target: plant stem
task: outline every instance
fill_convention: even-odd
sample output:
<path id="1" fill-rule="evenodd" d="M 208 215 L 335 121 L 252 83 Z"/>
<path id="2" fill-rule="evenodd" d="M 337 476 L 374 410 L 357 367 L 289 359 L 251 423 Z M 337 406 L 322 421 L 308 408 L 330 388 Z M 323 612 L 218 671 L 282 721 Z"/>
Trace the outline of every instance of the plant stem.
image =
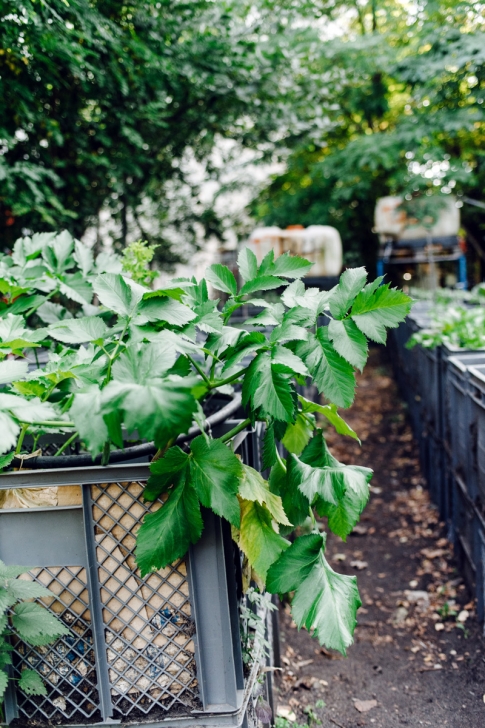
<path id="1" fill-rule="evenodd" d="M 277 447 L 275 447 L 275 451 L 277 460 L 280 466 L 284 471 L 285 473 L 287 470 L 286 465 L 282 459 L 278 451 Z"/>
<path id="2" fill-rule="evenodd" d="M 55 454 L 54 457 L 56 457 L 62 454 L 73 441 L 77 438 L 78 434 L 77 430 L 60 448 Z"/>
<path id="3" fill-rule="evenodd" d="M 188 360 L 189 360 L 204 380 L 209 387 L 211 386 L 211 382 L 202 368 L 190 355 L 187 355 Z"/>
<path id="4" fill-rule="evenodd" d="M 232 382 L 236 380 L 242 376 L 246 371 L 246 369 L 242 369 L 244 370 L 241 370 L 235 374 L 230 376 L 225 379 L 214 382 L 210 385 L 211 390 L 212 389 L 217 388 L 224 385 Z"/>
<path id="5" fill-rule="evenodd" d="M 113 361 L 117 358 L 118 352 L 123 340 L 124 335 L 125 335 L 129 325 L 131 321 L 131 317 L 128 317 L 124 327 L 121 333 L 114 350 L 112 355 L 109 358 L 108 368 L 104 383 L 105 386 L 110 380 L 111 378 L 111 370 Z"/>
<path id="6" fill-rule="evenodd" d="M 220 438 L 221 442 L 226 442 L 243 430 L 251 423 L 251 419 L 247 418 Z"/>
<path id="7" fill-rule="evenodd" d="M 22 423 L 25 425 L 30 426 L 53 427 L 69 427 L 67 428 L 75 427 L 75 423 L 71 422 L 59 420 L 57 421 L 52 421 L 39 421 L 28 423 Z"/>
<path id="8" fill-rule="evenodd" d="M 15 451 L 15 454 L 19 454 L 21 450 L 25 435 L 28 429 L 29 425 L 30 424 L 24 423 L 22 426 Z"/>
<path id="9" fill-rule="evenodd" d="M 151 461 L 152 462 L 153 462 L 161 458 L 174 443 L 176 439 L 175 437 L 169 440 L 164 447 L 158 449 Z"/>
<path id="10" fill-rule="evenodd" d="M 110 450 L 110 442 L 111 441 L 107 440 L 104 445 L 102 456 L 101 463 L 102 466 L 106 466 L 109 464 Z"/>
<path id="11" fill-rule="evenodd" d="M 25 315 L 25 319 L 26 319 L 31 315 L 42 305 L 51 298 L 57 293 L 58 293 L 58 288 L 55 288 L 51 293 L 46 296 L 45 300 L 41 301 L 43 302 L 37 304 L 30 309 L 29 309 Z"/>

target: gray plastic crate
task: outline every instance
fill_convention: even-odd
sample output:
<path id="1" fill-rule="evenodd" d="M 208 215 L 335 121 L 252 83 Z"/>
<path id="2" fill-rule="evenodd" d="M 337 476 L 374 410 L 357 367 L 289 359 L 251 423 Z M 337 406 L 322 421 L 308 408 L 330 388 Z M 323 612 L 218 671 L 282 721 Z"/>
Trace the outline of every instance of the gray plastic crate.
<path id="1" fill-rule="evenodd" d="M 79 725 L 83 724 L 169 726 L 238 726 L 244 722 L 255 725 L 253 689 L 264 656 L 261 652 L 249 675 L 244 672 L 241 651 L 239 605 L 241 598 L 239 553 L 232 542 L 229 525 L 205 510 L 203 536 L 183 559 L 142 579 L 134 558 L 135 536 L 145 512 L 164 505 L 144 503 L 141 497 L 149 473 L 148 462 L 98 467 L 14 472 L 0 476 L 0 490 L 15 494 L 42 496 L 49 505 L 28 508 L 14 507 L 0 511 L 0 558 L 8 564 L 21 564 L 31 567 L 30 578 L 50 588 L 56 596 L 41 601 L 69 627 L 68 635 L 45 647 L 33 647 L 20 642 L 15 643 L 13 675 L 18 677 L 24 666 L 39 670 L 47 685 L 47 696 L 31 696 L 9 689 L 4 705 L 7 724 L 17 717 L 25 724 Z M 259 431 L 238 435 L 239 451 L 244 461 L 260 469 Z"/>
<path id="2" fill-rule="evenodd" d="M 477 421 L 479 410 L 473 404 L 471 393 L 471 367 L 485 365 L 485 354 L 481 352 L 473 352 L 454 356 L 448 358 L 445 373 L 443 417 L 444 425 L 444 438 L 447 450 L 450 454 L 452 468 L 465 482 L 470 495 L 473 499 L 477 492 L 476 442 L 477 438 Z"/>
<path id="3" fill-rule="evenodd" d="M 485 366 L 472 366 L 470 369 L 470 377 L 469 381 L 470 389 L 470 395 L 474 416 L 476 419 L 476 439 L 472 446 L 472 450 L 476 475 L 476 494 L 477 506 L 481 512 L 485 514 Z"/>
<path id="4" fill-rule="evenodd" d="M 461 478 L 454 476 L 452 482 L 452 533 L 456 556 L 462 573 L 469 588 L 472 593 L 476 591 L 476 545 L 477 519 L 474 505 L 467 491 L 466 485 Z"/>

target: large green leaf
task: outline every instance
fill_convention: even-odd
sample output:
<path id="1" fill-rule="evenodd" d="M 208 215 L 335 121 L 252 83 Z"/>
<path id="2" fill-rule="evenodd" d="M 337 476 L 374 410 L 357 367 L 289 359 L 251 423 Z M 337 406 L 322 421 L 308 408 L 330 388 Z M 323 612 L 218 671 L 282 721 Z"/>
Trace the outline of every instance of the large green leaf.
<path id="1" fill-rule="evenodd" d="M 72 274 L 64 274 L 62 279 L 59 284 L 59 289 L 62 294 L 81 305 L 90 304 L 93 296 L 93 289 L 90 283 L 83 276 L 80 272 L 77 272 Z"/>
<path id="2" fill-rule="evenodd" d="M 320 643 L 328 648 L 335 649 L 345 654 L 347 647 L 353 642 L 353 634 L 356 624 L 356 613 L 361 604 L 355 577 L 340 575 L 333 571 L 324 556 L 325 539 L 319 533 L 298 537 L 294 542 L 270 568 L 267 577 L 267 589 L 274 593 L 295 592 L 292 602 L 292 616 L 298 627 L 305 626 L 309 631 L 313 630 Z"/>
<path id="3" fill-rule="evenodd" d="M 80 437 L 84 442 L 93 457 L 102 451 L 104 445 L 108 439 L 108 429 L 101 412 L 101 392 L 98 386 L 92 386 L 87 391 L 75 393 L 69 412 L 70 416 L 73 420 Z"/>
<path id="4" fill-rule="evenodd" d="M 184 469 L 187 465 L 189 456 L 177 446 L 174 446 L 169 449 L 162 458 L 155 460 L 150 463 L 150 467 L 151 475 L 148 481 L 143 494 L 145 500 L 153 501 L 169 489 L 180 477 L 180 471 Z"/>
<path id="5" fill-rule="evenodd" d="M 338 574 L 331 568 L 321 551 L 319 556 L 305 580 L 301 583 L 295 593 L 292 603 L 292 616 L 298 627 L 305 626 L 309 632 L 313 632 L 321 644 L 328 648 L 337 650 L 346 655 L 346 649 L 353 643 L 353 633 L 357 623 L 356 614 L 361 602 L 358 590 L 356 577 Z"/>
<path id="6" fill-rule="evenodd" d="M 270 491 L 268 484 L 258 472 L 249 466 L 243 464 L 243 474 L 239 486 L 239 494 L 242 499 L 250 501 L 256 501 L 261 505 L 265 505 L 274 520 L 281 524 L 289 526 L 291 525 L 284 511 L 282 502 L 280 497 Z"/>
<path id="7" fill-rule="evenodd" d="M 1 671 L 0 669 L 0 702 L 4 701 L 3 700 L 4 695 L 8 685 L 8 676 L 6 672 L 2 669 Z"/>
<path id="8" fill-rule="evenodd" d="M 347 319 L 343 321 L 333 320 L 329 321 L 328 330 L 329 338 L 332 342 L 335 349 L 342 357 L 352 365 L 362 370 L 367 360 L 368 354 L 368 346 L 366 338 L 351 319 Z"/>
<path id="9" fill-rule="evenodd" d="M 237 343 L 229 347 L 223 354 L 225 361 L 222 371 L 225 371 L 233 367 L 241 361 L 242 359 L 266 345 L 267 343 L 266 337 L 261 332 L 251 332 L 238 340 Z"/>
<path id="10" fill-rule="evenodd" d="M 202 435 L 193 440 L 191 444 L 190 473 L 190 482 L 202 504 L 206 507 L 210 508 L 217 514 L 225 518 L 235 526 L 239 526 L 240 520 L 240 510 L 237 496 L 239 481 L 242 475 L 242 466 L 240 461 L 232 451 L 220 440 L 208 440 Z"/>
<path id="11" fill-rule="evenodd" d="M 28 362 L 24 360 L 15 360 L 5 360 L 0 363 L 0 384 L 10 383 L 25 376 L 28 369 Z"/>
<path id="12" fill-rule="evenodd" d="M 303 452 L 300 459 L 305 466 L 299 470 L 298 476 L 301 480 L 299 487 L 302 492 L 316 507 L 319 514 L 328 517 L 330 529 L 344 540 L 353 529 L 359 519 L 360 515 L 366 504 L 369 496 L 369 483 L 373 473 L 371 469 L 360 466 L 342 464 L 332 456 L 328 449 L 321 430 L 317 430 L 315 435 Z M 314 470 L 313 474 L 306 470 L 309 466 Z"/>
<path id="13" fill-rule="evenodd" d="M 295 374 L 299 374 L 303 376 L 308 376 L 309 372 L 303 361 L 285 346 L 277 345 L 272 348 L 272 360 L 273 364 L 279 364 L 287 369 L 289 373 Z"/>
<path id="14" fill-rule="evenodd" d="M 206 270 L 205 275 L 206 278 L 216 289 L 234 296 L 237 292 L 237 284 L 234 275 L 230 269 L 223 265 L 219 264 L 213 264 Z"/>
<path id="15" fill-rule="evenodd" d="M 53 595 L 51 591 L 40 584 L 35 582 L 18 579 L 13 579 L 8 582 L 8 591 L 14 600 L 24 600 L 33 599 L 41 597 L 52 597 Z"/>
<path id="16" fill-rule="evenodd" d="M 176 350 L 171 341 L 160 341 L 141 345 L 133 345 L 128 347 L 113 364 L 112 373 L 114 379 L 121 382 L 143 384 L 150 382 L 162 375 L 174 365 L 176 358 Z"/>
<path id="17" fill-rule="evenodd" d="M 46 609 L 35 603 L 29 602 L 24 602 L 15 606 L 12 616 L 12 625 L 22 639 L 30 644 L 38 646 L 49 644 L 59 637 L 69 633 L 68 628 L 63 624 L 50 612 Z"/>
<path id="18" fill-rule="evenodd" d="M 163 447 L 173 437 L 188 430 L 192 424 L 193 414 L 196 410 L 197 404 L 191 390 L 191 385 L 183 379 L 174 381 L 164 381 L 155 379 L 145 384 L 140 384 L 116 381 L 111 381 L 102 392 L 102 402 L 101 411 L 104 417 L 119 410 L 128 431 L 132 432 L 136 430 L 149 440 L 153 440 L 158 447 Z"/>
<path id="19" fill-rule="evenodd" d="M 276 258 L 271 268 L 271 274 L 285 277 L 298 279 L 308 274 L 313 264 L 309 261 L 298 256 L 292 255 L 288 252 Z"/>
<path id="20" fill-rule="evenodd" d="M 353 368 L 335 349 L 329 338 L 327 327 L 318 328 L 316 335 L 311 335 L 308 341 L 296 344 L 295 352 L 302 358 L 311 374 L 318 389 L 330 402 L 345 408 L 350 406 L 353 402 L 355 387 L 355 377 Z"/>
<path id="21" fill-rule="evenodd" d="M 249 562 L 259 576 L 264 580 L 269 567 L 274 563 L 285 549 L 289 547 L 289 542 L 277 533 L 273 527 L 271 514 L 267 508 L 256 501 L 241 500 L 240 546 L 247 557 Z"/>
<path id="22" fill-rule="evenodd" d="M 92 270 L 94 265 L 94 258 L 92 250 L 86 245 L 77 240 L 74 243 L 75 250 L 73 257 L 77 263 L 84 278 L 86 278 Z"/>
<path id="23" fill-rule="evenodd" d="M 246 247 L 240 251 L 238 258 L 238 266 L 241 277 L 246 282 L 250 281 L 257 277 L 258 271 L 258 265 L 256 256 L 250 248 Z"/>
<path id="24" fill-rule="evenodd" d="M 284 473 L 279 463 L 273 466 L 270 477 L 270 486 L 272 490 L 278 488 L 282 501 L 284 509 L 290 521 L 295 527 L 302 524 L 309 516 L 310 512 L 310 503 L 299 487 L 301 480 L 301 476 L 299 468 L 300 464 L 297 458 L 290 455 L 287 460 L 287 471 Z"/>
<path id="25" fill-rule="evenodd" d="M 101 341 L 106 338 L 108 332 L 108 328 L 102 319 L 97 316 L 86 317 L 74 319 L 70 319 L 53 324 L 48 329 L 50 335 L 58 341 L 69 344 L 79 344 L 98 340 Z"/>
<path id="26" fill-rule="evenodd" d="M 297 396 L 302 405 L 303 412 L 308 413 L 317 413 L 321 414 L 327 418 L 330 423 L 334 426 L 337 433 L 349 436 L 356 440 L 360 443 L 358 436 L 352 428 L 348 424 L 338 413 L 336 405 L 332 404 L 322 405 L 308 400 L 300 395 Z"/>
<path id="27" fill-rule="evenodd" d="M 136 560 L 142 576 L 165 567 L 185 555 L 190 545 L 196 543 L 202 534 L 203 524 L 198 498 L 194 488 L 184 476 L 186 471 L 182 468 L 179 472 L 178 480 L 165 503 L 156 511 L 145 516 L 143 523 L 137 534 Z"/>
<path id="28" fill-rule="evenodd" d="M 292 544 L 280 557 L 276 563 L 272 565 L 267 574 L 266 587 L 270 593 L 283 595 L 296 590 L 301 583 L 305 580 L 318 558 L 326 538 L 325 534 L 312 533 L 296 538 Z"/>
<path id="29" fill-rule="evenodd" d="M 252 361 L 245 375 L 242 391 L 243 404 L 250 402 L 254 410 L 259 410 L 262 417 L 270 417 L 280 421 L 291 422 L 294 417 L 295 405 L 293 397 L 293 389 L 286 375 L 281 372 L 281 365 L 273 364 L 268 353 L 261 353 Z"/>
<path id="30" fill-rule="evenodd" d="M 47 690 L 40 676 L 36 671 L 28 669 L 23 669 L 18 684 L 19 688 L 27 695 L 40 695 L 47 696 Z"/>
<path id="31" fill-rule="evenodd" d="M 122 275 L 110 273 L 104 273 L 97 276 L 93 284 L 93 289 L 102 305 L 118 314 L 122 316 L 129 316 L 133 315 L 134 311 L 145 290 L 140 286 L 136 288 L 130 285 Z"/>
<path id="32" fill-rule="evenodd" d="M 336 504 L 342 499 L 345 492 L 345 484 L 341 473 L 334 473 L 330 467 L 314 467 L 301 461 L 294 455 L 290 454 L 288 459 L 292 482 L 303 494 L 309 503 L 314 503 L 316 498 L 321 499 L 328 503 Z"/>
<path id="33" fill-rule="evenodd" d="M 168 296 L 166 297 L 157 297 L 145 298 L 139 303 L 135 320 L 135 324 L 142 324 L 154 321 L 163 321 L 174 326 L 183 326 L 197 318 L 196 313 L 187 306 L 182 303 Z"/>
<path id="34" fill-rule="evenodd" d="M 299 412 L 294 423 L 288 424 L 283 438 L 281 442 L 288 452 L 298 455 L 303 451 L 313 434 L 315 423 L 314 419 L 311 414 Z"/>
<path id="35" fill-rule="evenodd" d="M 281 278 L 269 275 L 258 275 L 258 277 L 245 283 L 239 292 L 239 295 L 244 295 L 259 291 L 265 291 L 275 289 L 288 284 L 287 281 Z"/>
<path id="36" fill-rule="evenodd" d="M 367 273 L 364 267 L 359 268 L 345 270 L 340 279 L 329 300 L 329 306 L 332 316 L 338 320 L 344 317 L 356 297 L 362 289 L 367 279 Z"/>
<path id="37" fill-rule="evenodd" d="M 363 290 L 354 301 L 351 312 L 351 318 L 359 329 L 369 338 L 379 343 L 386 343 L 386 328 L 395 328 L 403 321 L 410 310 L 412 305 L 412 300 L 400 290 L 390 288 L 389 284 L 379 286 L 375 291 L 370 287 Z"/>

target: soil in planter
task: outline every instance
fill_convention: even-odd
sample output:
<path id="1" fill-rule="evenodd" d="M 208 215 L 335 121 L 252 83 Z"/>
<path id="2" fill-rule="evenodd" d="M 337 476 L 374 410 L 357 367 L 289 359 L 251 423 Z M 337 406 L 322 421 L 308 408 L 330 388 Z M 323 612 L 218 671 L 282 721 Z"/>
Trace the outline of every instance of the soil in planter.
<path id="1" fill-rule="evenodd" d="M 460 576 L 444 526 L 430 500 L 419 466 L 417 450 L 384 350 L 376 348 L 371 351 L 369 364 L 359 382 L 355 405 L 345 416 L 362 439 L 362 450 L 348 438 L 329 433 L 329 442 L 333 453 L 341 462 L 362 464 L 374 468 L 371 499 L 362 519 L 346 544 L 333 536 L 328 539 L 328 559 L 337 572 L 357 575 L 363 606 L 359 611 L 354 645 L 349 649 L 347 658 L 323 649 L 305 631 L 297 632 L 286 607 L 281 610 L 283 674 L 278 680 L 279 715 L 292 718 L 292 723 L 324 728 L 353 728 L 359 726 L 394 728 L 427 726 L 457 728 L 482 728 L 485 724 L 485 643 L 476 617 L 475 606 Z"/>

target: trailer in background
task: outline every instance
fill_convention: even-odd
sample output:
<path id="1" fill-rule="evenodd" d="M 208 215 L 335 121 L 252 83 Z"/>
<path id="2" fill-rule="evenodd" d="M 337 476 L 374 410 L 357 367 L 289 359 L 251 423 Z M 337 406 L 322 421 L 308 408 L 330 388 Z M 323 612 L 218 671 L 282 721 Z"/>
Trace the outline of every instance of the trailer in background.
<path id="1" fill-rule="evenodd" d="M 220 261 L 229 267 L 237 277 L 238 273 L 236 262 L 240 250 L 246 247 L 250 248 L 255 254 L 259 264 L 270 251 L 274 252 L 275 258 L 287 252 L 304 257 L 314 264 L 309 275 L 302 279 L 307 287 L 318 287 L 324 290 L 328 290 L 338 283 L 343 263 L 342 243 L 339 233 L 335 228 L 325 225 L 311 225 L 305 228 L 301 225 L 292 225 L 285 229 L 274 226 L 256 228 L 246 241 L 241 242 L 236 249 L 220 248 Z"/>
<path id="2" fill-rule="evenodd" d="M 380 245 L 377 268 L 378 275 L 388 274 L 395 284 L 404 285 L 411 280 L 414 286 L 431 289 L 442 287 L 452 287 L 467 289 L 467 270 L 464 240 L 459 236 L 460 222 L 460 214 L 456 198 L 452 195 L 439 198 L 434 214 L 423 214 L 420 220 L 405 209 L 403 198 L 396 196 L 383 197 L 377 200 L 375 211 L 375 225 L 374 230 L 379 236 Z"/>

